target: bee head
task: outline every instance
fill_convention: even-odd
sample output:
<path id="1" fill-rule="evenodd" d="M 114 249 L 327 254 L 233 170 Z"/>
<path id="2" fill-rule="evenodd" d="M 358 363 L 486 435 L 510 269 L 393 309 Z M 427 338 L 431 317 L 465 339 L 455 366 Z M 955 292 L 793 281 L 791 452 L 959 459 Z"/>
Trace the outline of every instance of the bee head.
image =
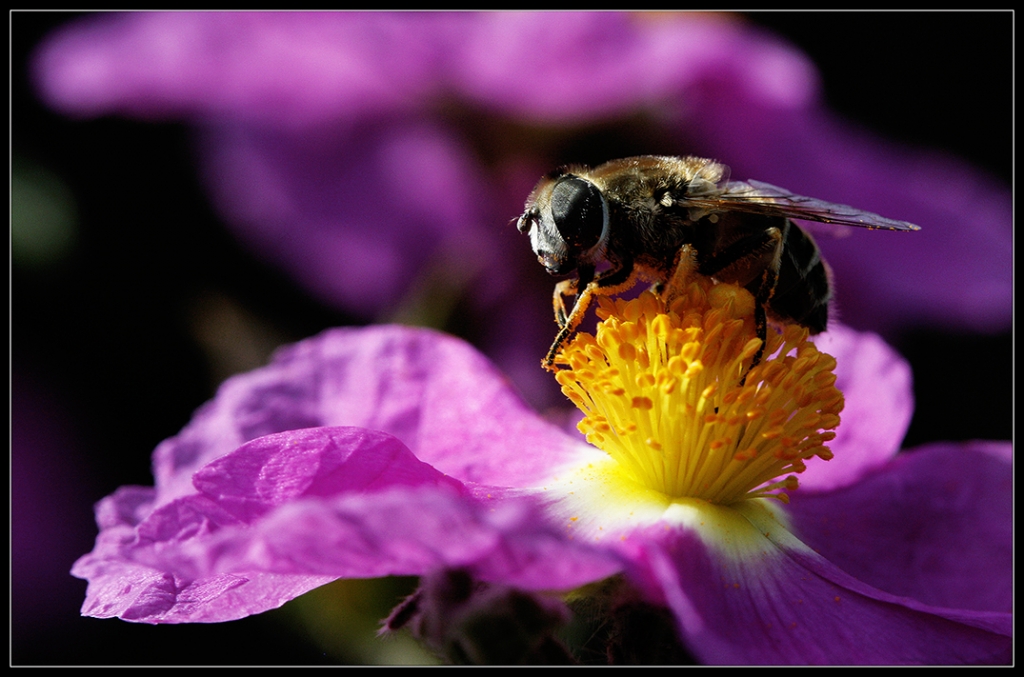
<path id="1" fill-rule="evenodd" d="M 589 180 L 570 174 L 543 179 L 531 195 L 526 210 L 516 224 L 520 232 L 529 234 L 532 248 L 540 263 L 553 275 L 564 275 L 572 272 L 582 263 L 594 264 L 603 254 L 608 231 L 608 209 L 606 201 L 598 187 Z"/>

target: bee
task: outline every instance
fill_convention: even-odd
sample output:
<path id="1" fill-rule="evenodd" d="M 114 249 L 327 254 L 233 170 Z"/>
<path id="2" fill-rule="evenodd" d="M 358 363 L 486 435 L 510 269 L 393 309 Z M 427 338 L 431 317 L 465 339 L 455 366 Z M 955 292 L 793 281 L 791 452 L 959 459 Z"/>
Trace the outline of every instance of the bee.
<path id="1" fill-rule="evenodd" d="M 729 181 L 729 167 L 713 160 L 697 157 L 640 156 L 610 161 L 594 168 L 570 165 L 544 175 L 528 197 L 523 214 L 516 221 L 519 232 L 529 235 L 533 251 L 550 275 L 577 275 L 558 282 L 552 300 L 559 331 L 542 365 L 554 371 L 557 355 L 585 314 L 593 295 L 611 295 L 627 290 L 643 279 L 663 290 L 685 254 L 692 257 L 697 274 L 745 287 L 755 299 L 754 322 L 762 347 L 753 358 L 750 369 L 762 359 L 769 318 L 777 322 L 796 322 L 814 334 L 826 330 L 831 292 L 830 273 L 813 238 L 790 219 L 899 231 L 919 231 L 918 226 L 850 207 L 796 195 L 787 190 L 759 181 Z M 566 296 L 575 296 L 572 308 L 567 312 Z"/>

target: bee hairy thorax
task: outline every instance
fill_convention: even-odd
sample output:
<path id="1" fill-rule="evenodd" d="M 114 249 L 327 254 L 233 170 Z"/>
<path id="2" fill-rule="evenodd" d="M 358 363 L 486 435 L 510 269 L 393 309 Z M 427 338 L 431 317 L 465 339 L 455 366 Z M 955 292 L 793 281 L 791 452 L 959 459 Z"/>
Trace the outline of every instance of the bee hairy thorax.
<path id="1" fill-rule="evenodd" d="M 637 179 L 633 181 L 611 185 L 605 192 L 613 222 L 619 224 L 629 224 L 629 227 L 614 229 L 610 234 L 609 253 L 629 253 L 637 264 L 659 271 L 664 277 L 668 276 L 681 246 L 693 242 L 696 226 L 691 217 L 690 210 L 672 200 L 671 196 L 684 194 L 686 182 L 664 178 L 654 181 Z"/>

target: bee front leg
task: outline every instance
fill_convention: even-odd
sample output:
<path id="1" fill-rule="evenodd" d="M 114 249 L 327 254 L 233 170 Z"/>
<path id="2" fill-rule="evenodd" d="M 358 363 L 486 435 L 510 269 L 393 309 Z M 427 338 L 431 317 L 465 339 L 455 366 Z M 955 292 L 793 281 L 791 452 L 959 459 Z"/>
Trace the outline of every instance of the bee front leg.
<path id="1" fill-rule="evenodd" d="M 594 274 L 593 267 L 579 267 L 577 279 L 568 279 L 558 282 L 555 287 L 553 299 L 555 318 L 560 330 L 542 363 L 546 370 L 555 371 L 554 365 L 555 357 L 583 317 L 590 303 Z M 570 294 L 576 295 L 571 312 L 566 312 L 565 297 Z"/>
<path id="2" fill-rule="evenodd" d="M 618 293 L 632 287 L 636 283 L 634 263 L 631 259 L 625 259 L 615 268 L 607 270 L 597 276 L 591 286 L 594 292 L 601 295 L 609 295 Z"/>
<path id="3" fill-rule="evenodd" d="M 557 283 L 554 290 L 553 299 L 553 305 L 556 322 L 560 329 L 566 325 L 568 316 L 565 301 L 565 297 L 571 295 L 575 297 L 578 293 L 578 280 L 574 279 L 566 279 Z"/>
<path id="4" fill-rule="evenodd" d="M 560 329 L 543 362 L 544 368 L 550 371 L 558 371 L 554 365 L 557 356 L 568 339 L 579 324 L 586 312 L 592 299 L 594 283 L 589 283 L 576 297 L 573 309 L 560 325 Z"/>
<path id="5" fill-rule="evenodd" d="M 632 287 L 635 282 L 635 270 L 632 260 L 626 260 L 619 267 L 611 269 L 595 276 L 592 268 L 580 268 L 579 280 L 561 282 L 556 288 L 556 319 L 559 319 L 559 306 L 562 302 L 559 286 L 570 290 L 574 285 L 577 294 L 572 311 L 564 318 L 564 322 L 559 322 L 561 328 L 542 364 L 546 370 L 555 371 L 554 363 L 558 353 L 584 317 L 594 295 L 611 295 Z"/>

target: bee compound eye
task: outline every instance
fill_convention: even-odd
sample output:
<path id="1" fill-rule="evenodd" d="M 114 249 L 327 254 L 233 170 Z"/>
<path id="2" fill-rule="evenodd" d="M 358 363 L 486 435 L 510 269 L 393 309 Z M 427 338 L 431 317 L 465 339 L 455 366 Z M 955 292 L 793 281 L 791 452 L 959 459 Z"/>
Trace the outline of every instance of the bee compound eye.
<path id="1" fill-rule="evenodd" d="M 602 234 L 604 222 L 604 199 L 598 188 L 591 182 L 575 176 L 570 176 L 560 180 L 552 189 L 551 202 L 552 217 L 561 237 L 571 247 L 586 250 L 597 244 Z"/>

